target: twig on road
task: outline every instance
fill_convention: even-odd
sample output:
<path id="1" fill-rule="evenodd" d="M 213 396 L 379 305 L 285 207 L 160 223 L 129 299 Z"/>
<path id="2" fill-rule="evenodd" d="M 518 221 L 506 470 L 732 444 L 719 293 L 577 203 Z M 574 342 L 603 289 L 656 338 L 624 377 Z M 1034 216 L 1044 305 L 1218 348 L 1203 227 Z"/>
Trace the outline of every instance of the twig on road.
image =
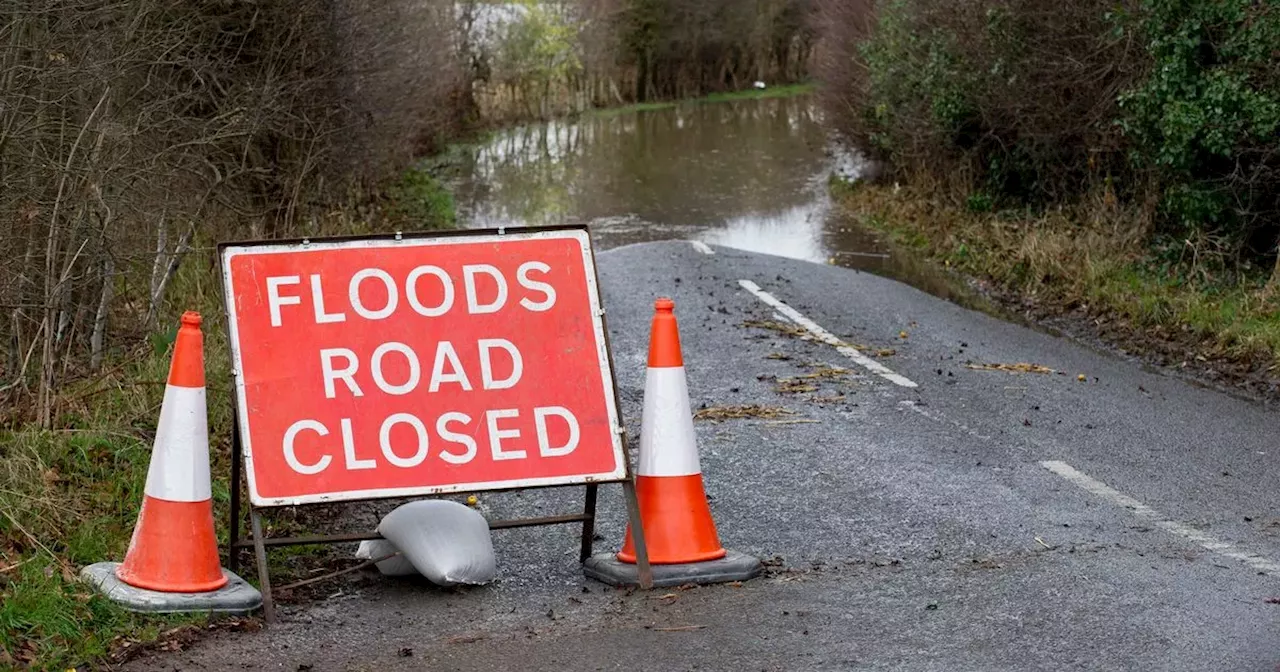
<path id="1" fill-rule="evenodd" d="M 400 555 L 400 551 L 377 558 L 371 559 L 351 567 L 338 570 L 319 576 L 303 580 L 275 589 L 277 591 L 282 591 L 294 589 L 333 578 L 365 568 Z"/>

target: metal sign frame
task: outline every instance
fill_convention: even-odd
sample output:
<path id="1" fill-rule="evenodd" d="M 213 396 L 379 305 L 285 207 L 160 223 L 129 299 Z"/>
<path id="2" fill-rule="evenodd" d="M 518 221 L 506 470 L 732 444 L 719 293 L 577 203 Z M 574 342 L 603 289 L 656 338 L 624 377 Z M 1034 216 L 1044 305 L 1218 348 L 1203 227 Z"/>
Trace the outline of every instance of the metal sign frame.
<path id="1" fill-rule="evenodd" d="M 220 273 L 226 302 L 228 338 L 232 346 L 234 388 L 232 396 L 233 426 L 230 498 L 229 569 L 238 570 L 240 550 L 253 548 L 267 623 L 276 621 L 266 554 L 266 548 L 300 545 L 355 542 L 382 538 L 377 532 L 268 538 L 263 535 L 262 511 L 282 507 L 446 494 L 453 492 L 491 492 L 558 487 L 584 487 L 583 513 L 543 517 L 488 521 L 491 529 L 580 523 L 582 527 L 580 563 L 592 556 L 598 485 L 617 482 L 623 487 L 630 526 L 637 553 L 638 580 L 642 589 L 652 588 L 652 575 L 635 490 L 635 479 L 629 455 L 628 440 L 621 418 L 621 408 L 606 315 L 601 303 L 593 243 L 586 225 L 433 231 L 306 239 L 226 242 L 218 245 Z M 242 539 L 241 475 L 252 493 L 253 477 L 250 446 L 244 441 L 249 419 L 242 415 L 244 383 L 239 357 L 232 290 L 230 285 L 229 260 L 236 254 L 257 249 L 267 252 L 286 250 L 295 251 L 300 247 L 318 249 L 364 243 L 374 246 L 394 246 L 397 241 L 421 245 L 475 242 L 499 242 L 511 234 L 527 234 L 580 232 L 584 240 L 583 252 L 589 300 L 606 390 L 606 404 L 614 432 L 613 448 L 618 469 L 607 474 L 508 482 L 384 489 L 349 493 L 339 496 L 310 496 L 258 499 L 249 503 L 251 537 Z"/>

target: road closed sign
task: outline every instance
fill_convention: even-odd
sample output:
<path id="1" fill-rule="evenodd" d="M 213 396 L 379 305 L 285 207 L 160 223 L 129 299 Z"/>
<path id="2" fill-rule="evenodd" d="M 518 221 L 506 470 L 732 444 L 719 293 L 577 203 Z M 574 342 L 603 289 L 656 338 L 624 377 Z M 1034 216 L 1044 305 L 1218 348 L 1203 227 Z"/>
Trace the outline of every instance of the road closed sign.
<path id="1" fill-rule="evenodd" d="M 574 228 L 282 243 L 228 244 L 221 248 L 242 449 L 252 503 L 263 506 L 610 481 L 625 478 L 626 468 L 591 247 L 586 230 Z"/>

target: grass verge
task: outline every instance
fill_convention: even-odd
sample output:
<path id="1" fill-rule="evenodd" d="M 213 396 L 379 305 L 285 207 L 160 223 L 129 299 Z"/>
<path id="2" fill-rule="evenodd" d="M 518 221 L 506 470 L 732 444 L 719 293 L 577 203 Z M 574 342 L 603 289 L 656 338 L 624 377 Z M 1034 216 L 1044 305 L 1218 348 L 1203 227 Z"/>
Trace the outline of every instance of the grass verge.
<path id="1" fill-rule="evenodd" d="M 179 315 L 184 310 L 199 310 L 205 318 L 204 327 L 214 514 L 220 546 L 228 536 L 231 415 L 229 353 L 213 241 L 202 241 L 185 260 L 168 293 L 172 310 L 150 334 L 133 338 L 134 346 L 118 351 L 100 375 L 65 386 L 59 399 L 55 429 L 45 431 L 18 423 L 0 430 L 0 669 L 62 670 L 124 658 L 158 642 L 179 642 L 210 622 L 205 615 L 147 616 L 129 613 L 95 593 L 78 579 L 79 569 L 97 561 L 123 559 L 142 497 Z M 363 207 L 364 217 L 353 207 L 311 224 L 312 235 L 385 231 L 393 227 L 415 230 L 449 228 L 455 223 L 453 199 L 426 168 L 414 168 L 388 189 L 384 201 Z M 272 569 L 283 580 L 313 567 L 332 547 L 306 548 L 272 553 Z M 281 515 L 272 529 L 277 534 L 306 531 L 307 517 Z M 0 418 L 20 416 L 11 409 L 0 409 Z M 251 570 L 244 578 L 256 581 Z"/>
<path id="2" fill-rule="evenodd" d="M 24 426 L 0 432 L 0 580 L 0 669 L 23 668 L 61 670 L 123 656 L 135 648 L 157 641 L 166 633 L 185 625 L 204 625 L 208 619 L 202 615 L 142 616 L 124 611 L 77 580 L 79 568 L 97 561 L 123 559 L 141 500 L 167 371 L 173 331 L 165 329 L 98 378 L 72 386 L 63 393 L 55 430 L 44 431 Z M 208 366 L 208 379 L 215 514 L 220 538 L 225 540 L 228 500 L 230 403 L 225 391 L 229 383 L 225 366 Z M 209 362 L 227 361 L 226 341 L 215 297 L 206 293 L 190 306 L 206 315 L 206 357 Z M 202 287 L 216 289 L 214 274 L 192 258 L 180 274 L 181 294 L 194 294 Z"/>
<path id="3" fill-rule="evenodd" d="M 756 89 L 714 93 L 701 97 L 678 100 L 637 103 L 623 106 L 594 109 L 586 113 L 595 116 L 613 116 L 648 111 L 670 109 L 684 105 L 729 102 L 739 100 L 792 97 L 813 92 L 817 86 L 811 83 L 800 83 Z"/>
<path id="4" fill-rule="evenodd" d="M 1104 196 L 1073 208 L 1044 213 L 990 212 L 981 200 L 952 203 L 906 188 L 864 184 L 853 186 L 834 184 L 833 195 L 840 207 L 867 227 L 883 232 L 897 245 L 926 256 L 947 267 L 989 282 L 1024 305 L 1032 305 L 1042 312 L 1081 311 L 1112 323 L 1120 338 L 1162 348 L 1175 356 L 1230 360 L 1272 372 L 1280 361 L 1280 296 L 1268 283 L 1268 270 L 1225 262 L 1232 255 L 1215 253 L 1214 241 L 1159 239 L 1148 234 L 1140 213 L 1122 208 Z"/>

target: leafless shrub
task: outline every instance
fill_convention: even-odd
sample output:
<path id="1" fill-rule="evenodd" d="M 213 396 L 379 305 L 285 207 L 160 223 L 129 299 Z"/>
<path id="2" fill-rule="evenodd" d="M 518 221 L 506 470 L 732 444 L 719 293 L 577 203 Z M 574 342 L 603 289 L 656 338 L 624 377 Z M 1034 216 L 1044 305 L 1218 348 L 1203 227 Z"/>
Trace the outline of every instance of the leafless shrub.
<path id="1" fill-rule="evenodd" d="M 102 363 L 113 337 L 130 344 L 166 309 L 166 292 L 184 257 L 196 247 L 226 238 L 286 235 L 310 227 L 315 215 L 399 168 L 457 123 L 464 106 L 451 24 L 452 3 L 403 1 L 364 3 L 353 0 L 246 3 L 217 0 L 154 0 L 128 3 L 81 0 L 0 0 L 0 214 L 0 408 L 31 412 L 44 427 L 53 423 L 58 385 Z"/>

